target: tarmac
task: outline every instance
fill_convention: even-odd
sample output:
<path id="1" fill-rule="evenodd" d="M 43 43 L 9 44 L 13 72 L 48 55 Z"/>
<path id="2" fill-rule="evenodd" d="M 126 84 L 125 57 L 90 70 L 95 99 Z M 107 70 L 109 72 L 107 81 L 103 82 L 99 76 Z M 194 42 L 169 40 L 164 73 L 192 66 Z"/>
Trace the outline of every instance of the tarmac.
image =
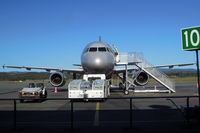
<path id="1" fill-rule="evenodd" d="M 200 125 L 197 120 L 192 119 L 189 121 L 186 120 L 181 109 L 182 106 L 186 106 L 187 103 L 186 98 L 156 98 L 144 99 L 140 99 L 132 99 L 132 110 L 130 113 L 130 99 L 109 99 L 105 101 L 81 102 L 83 101 L 75 102 L 73 104 L 73 116 L 71 110 L 71 102 L 64 100 L 45 100 L 41 102 L 29 101 L 24 103 L 16 102 L 16 114 L 14 114 L 14 102 L 7 100 L 0 100 L 0 132 L 48 132 L 113 132 L 164 132 L 200 132 Z M 118 89 L 113 89 L 110 97 L 149 97 L 172 96 L 197 96 L 198 92 L 197 87 L 195 82 L 176 82 L 176 93 L 135 93 L 131 92 L 128 96 Z M 22 88 L 27 86 L 29 82 L 15 82 L 7 81 L 5 82 L 0 82 L 0 98 L 18 98 L 18 93 Z M 47 98 L 67 98 L 67 85 L 61 88 L 59 88 L 57 93 L 54 92 L 54 88 L 47 83 L 45 83 L 48 94 Z M 163 90 L 163 86 L 157 83 L 150 83 L 144 87 L 137 87 L 138 90 L 147 89 L 153 89 L 155 88 Z M 198 98 L 190 98 L 189 102 L 190 106 L 194 106 L 198 105 Z M 14 120 L 16 117 L 16 128 L 14 125 Z M 71 122 L 72 116 L 73 118 L 73 126 Z"/>

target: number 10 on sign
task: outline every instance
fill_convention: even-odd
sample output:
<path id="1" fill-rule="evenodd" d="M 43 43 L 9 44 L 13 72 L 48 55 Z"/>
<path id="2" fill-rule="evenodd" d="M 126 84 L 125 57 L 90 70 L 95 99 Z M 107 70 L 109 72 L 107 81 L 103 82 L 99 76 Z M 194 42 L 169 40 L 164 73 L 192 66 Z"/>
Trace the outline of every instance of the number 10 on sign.
<path id="1" fill-rule="evenodd" d="M 190 28 L 182 29 L 182 44 L 183 50 L 195 50 L 200 49 L 200 27 L 194 27 Z"/>

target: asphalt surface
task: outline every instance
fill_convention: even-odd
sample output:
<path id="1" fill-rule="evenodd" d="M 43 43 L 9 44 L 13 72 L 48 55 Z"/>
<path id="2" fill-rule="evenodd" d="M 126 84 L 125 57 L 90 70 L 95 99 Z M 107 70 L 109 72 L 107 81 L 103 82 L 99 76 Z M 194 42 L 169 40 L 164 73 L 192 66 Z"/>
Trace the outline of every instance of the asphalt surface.
<path id="1" fill-rule="evenodd" d="M 199 132 L 200 128 L 199 123 L 195 120 L 191 119 L 188 124 L 181 110 L 181 106 L 186 106 L 186 99 L 183 98 L 179 99 L 160 99 L 133 99 L 132 104 L 132 111 L 130 112 L 130 99 L 109 99 L 105 101 L 81 102 L 83 101 L 75 102 L 73 104 L 73 116 L 71 111 L 71 102 L 63 100 L 59 101 L 55 100 L 46 100 L 41 102 L 29 101 L 22 103 L 17 102 L 16 107 L 16 130 L 13 130 L 14 126 L 14 101 L 6 101 L 0 100 L 0 132 L 46 132 L 44 131 L 53 132 L 134 132 L 146 132 L 150 131 L 169 132 Z M 183 82 L 185 83 L 178 82 L 176 85 L 176 93 L 131 93 L 127 96 L 151 96 L 155 97 L 164 96 L 197 96 L 198 94 L 197 87 L 195 82 Z M 0 98 L 18 98 L 18 92 L 24 87 L 28 85 L 28 82 L 0 82 Z M 67 86 L 58 89 L 58 93 L 54 93 L 54 88 L 47 83 L 46 84 L 48 94 L 48 98 L 67 98 Z M 152 89 L 156 86 L 157 89 L 164 89 L 163 86 L 156 83 L 150 83 L 144 87 L 138 87 L 135 89 Z M 126 97 L 120 89 L 113 89 L 111 93 L 111 97 Z M 190 106 L 198 105 L 198 98 L 190 98 Z M 73 118 L 73 131 L 71 123 L 72 116 Z"/>

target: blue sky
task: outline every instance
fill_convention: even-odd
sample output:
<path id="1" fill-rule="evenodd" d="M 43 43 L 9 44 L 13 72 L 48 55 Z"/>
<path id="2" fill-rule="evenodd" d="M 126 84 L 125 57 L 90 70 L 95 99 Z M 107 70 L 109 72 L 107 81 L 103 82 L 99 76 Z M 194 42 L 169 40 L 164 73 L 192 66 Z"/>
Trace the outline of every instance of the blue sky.
<path id="1" fill-rule="evenodd" d="M 145 59 L 152 64 L 157 65 L 180 63 L 196 62 L 195 52 L 183 51 L 181 41 L 181 28 L 195 26 L 199 26 L 200 20 L 199 14 L 200 10 L 199 6 L 200 2 L 199 0 L 0 0 L 0 65 L 6 64 L 7 65 L 30 66 L 69 68 L 74 68 L 71 64 L 79 64 L 81 53 L 85 46 L 89 43 L 98 40 L 98 36 L 101 35 L 103 41 L 109 44 L 115 44 L 121 53 L 128 52 L 142 52 Z M 0 68 L 0 71 L 16 71 L 16 69 L 5 69 Z M 196 68 L 194 65 L 192 68 Z"/>

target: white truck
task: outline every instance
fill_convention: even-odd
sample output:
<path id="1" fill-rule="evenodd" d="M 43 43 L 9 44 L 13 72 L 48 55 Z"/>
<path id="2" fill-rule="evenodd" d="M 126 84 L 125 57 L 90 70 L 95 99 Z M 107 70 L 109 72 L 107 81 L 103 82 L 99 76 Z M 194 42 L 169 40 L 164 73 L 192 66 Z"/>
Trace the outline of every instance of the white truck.
<path id="1" fill-rule="evenodd" d="M 90 76 L 86 75 L 88 76 L 84 76 L 84 78 L 83 80 L 74 80 L 69 83 L 68 88 L 68 98 L 73 98 L 86 99 L 93 98 L 98 99 L 102 99 L 108 97 L 110 94 L 110 81 L 103 78 L 102 80 L 101 76 L 103 75 L 97 76 L 99 75 L 93 76 L 95 75 Z M 91 79 L 92 77 L 92 80 L 87 80 L 87 79 Z M 105 77 L 104 75 L 103 77 Z M 85 77 L 88 77 L 86 78 Z"/>
<path id="2" fill-rule="evenodd" d="M 20 92 L 19 90 L 19 98 L 24 98 L 20 100 L 21 103 L 25 101 L 23 100 L 31 100 L 29 99 L 33 100 L 41 98 L 45 98 L 47 97 L 47 93 L 46 88 L 43 83 L 37 83 L 36 85 L 33 83 L 29 83 L 29 87 L 27 87 L 23 88 Z"/>

